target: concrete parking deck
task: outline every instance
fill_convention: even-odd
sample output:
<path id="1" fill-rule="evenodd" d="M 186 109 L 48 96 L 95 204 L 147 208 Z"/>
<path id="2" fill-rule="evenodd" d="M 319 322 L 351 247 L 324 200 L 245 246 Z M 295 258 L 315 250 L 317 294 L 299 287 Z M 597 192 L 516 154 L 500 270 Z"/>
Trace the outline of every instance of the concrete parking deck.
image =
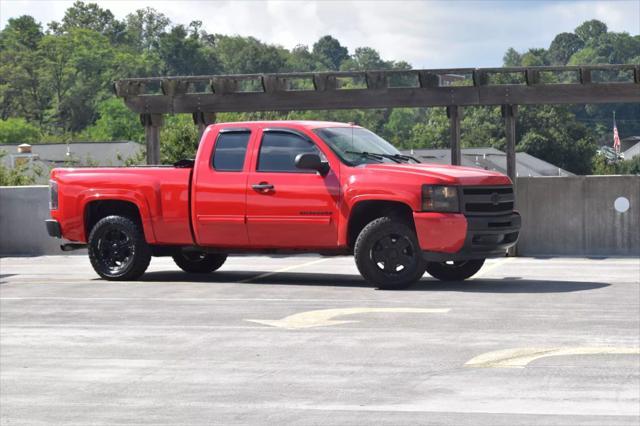
<path id="1" fill-rule="evenodd" d="M 49 257 L 0 259 L 0 412 L 2 425 L 75 424 L 185 425 L 206 424 L 341 424 L 570 425 L 637 425 L 640 419 L 640 261 L 636 258 L 592 259 L 566 258 L 508 258 L 489 261 L 478 277 L 467 282 L 443 283 L 427 278 L 407 292 L 376 291 L 360 278 L 351 258 L 291 257 L 231 257 L 220 271 L 203 277 L 179 272 L 170 259 L 154 259 L 142 281 L 117 283 L 98 280 L 85 256 L 53 256 Z"/>

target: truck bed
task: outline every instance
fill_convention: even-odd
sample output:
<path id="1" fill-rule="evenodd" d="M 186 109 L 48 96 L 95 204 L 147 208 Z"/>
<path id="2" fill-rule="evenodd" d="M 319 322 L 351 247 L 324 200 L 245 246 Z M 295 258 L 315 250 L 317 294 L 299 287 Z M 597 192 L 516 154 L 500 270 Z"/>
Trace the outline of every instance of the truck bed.
<path id="1" fill-rule="evenodd" d="M 169 166 L 157 166 L 151 167 L 124 167 L 68 168 L 54 169 L 51 177 L 59 182 L 59 208 L 51 215 L 60 221 L 63 232 L 67 229 L 70 233 L 65 232 L 66 237 L 74 241 L 86 242 L 88 237 L 84 228 L 77 225 L 82 224 L 89 205 L 98 201 L 125 200 L 136 205 L 139 209 L 147 241 L 154 244 L 193 244 L 189 216 L 189 190 L 192 168 L 180 168 Z"/>

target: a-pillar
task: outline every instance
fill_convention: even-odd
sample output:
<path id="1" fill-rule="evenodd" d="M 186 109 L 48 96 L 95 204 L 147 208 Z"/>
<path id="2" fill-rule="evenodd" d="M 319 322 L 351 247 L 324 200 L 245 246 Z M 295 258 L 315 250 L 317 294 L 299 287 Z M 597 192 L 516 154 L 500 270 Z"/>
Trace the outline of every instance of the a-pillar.
<path id="1" fill-rule="evenodd" d="M 199 126 L 198 127 L 200 138 L 208 125 L 215 123 L 216 119 L 216 113 L 210 113 L 198 111 L 191 114 L 195 125 Z"/>
<path id="2" fill-rule="evenodd" d="M 163 124 L 164 119 L 162 114 L 150 114 L 141 114 L 140 117 L 141 122 L 145 129 L 146 149 L 147 164 L 152 165 L 160 164 L 160 130 Z"/>
<path id="3" fill-rule="evenodd" d="M 449 119 L 450 123 L 450 138 L 451 160 L 451 165 L 461 165 L 461 156 L 460 131 L 461 109 L 458 105 L 447 106 L 447 115 Z"/>

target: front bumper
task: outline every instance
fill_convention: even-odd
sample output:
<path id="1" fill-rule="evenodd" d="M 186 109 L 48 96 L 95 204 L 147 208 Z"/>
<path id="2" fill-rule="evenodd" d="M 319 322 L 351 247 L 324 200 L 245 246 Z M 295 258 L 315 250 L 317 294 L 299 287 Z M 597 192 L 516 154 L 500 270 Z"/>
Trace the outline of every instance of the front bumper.
<path id="1" fill-rule="evenodd" d="M 46 228 L 49 235 L 49 236 L 57 238 L 62 238 L 61 228 L 59 223 L 57 220 L 53 219 L 47 219 L 46 221 L 45 219 Z"/>
<path id="2" fill-rule="evenodd" d="M 481 259 L 504 256 L 508 248 L 514 246 L 517 242 L 521 225 L 521 216 L 516 212 L 508 215 L 494 216 L 466 216 L 467 228 L 466 235 L 462 247 L 458 250 L 451 253 L 431 251 L 423 251 L 424 260 L 437 262 L 463 260 Z"/>

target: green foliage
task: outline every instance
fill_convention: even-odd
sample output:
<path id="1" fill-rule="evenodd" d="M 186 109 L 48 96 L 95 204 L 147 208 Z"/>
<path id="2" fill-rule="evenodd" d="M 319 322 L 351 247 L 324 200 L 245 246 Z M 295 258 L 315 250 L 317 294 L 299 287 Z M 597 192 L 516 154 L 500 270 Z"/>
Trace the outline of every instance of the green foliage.
<path id="1" fill-rule="evenodd" d="M 35 175 L 27 173 L 27 166 L 19 165 L 13 168 L 10 168 L 4 165 L 3 159 L 6 155 L 5 150 L 0 150 L 0 186 L 12 186 L 31 185 L 35 183 Z"/>
<path id="2" fill-rule="evenodd" d="M 162 129 L 160 137 L 161 143 L 161 164 L 171 164 L 181 159 L 195 158 L 195 156 L 200 138 L 197 128 L 194 125 L 191 117 L 186 115 L 177 115 L 168 117 Z"/>
<path id="3" fill-rule="evenodd" d="M 29 123 L 23 118 L 9 118 L 5 120 L 0 120 L 0 144 L 15 143 L 21 144 L 26 143 L 31 144 L 39 142 L 40 134 L 38 127 L 33 124 Z"/>
<path id="4" fill-rule="evenodd" d="M 592 166 L 594 174 L 603 175 L 610 175 L 629 174 L 640 175 L 640 156 L 637 156 L 631 159 L 622 161 L 614 162 L 607 161 L 606 157 L 603 155 L 595 155 L 593 158 L 593 164 Z"/>
<path id="5" fill-rule="evenodd" d="M 112 98 L 101 102 L 97 107 L 99 116 L 100 117 L 95 124 L 85 130 L 78 139 L 83 139 L 97 141 L 134 141 L 141 142 L 144 138 L 144 130 L 140 123 L 138 116 L 126 107 L 120 99 Z"/>

